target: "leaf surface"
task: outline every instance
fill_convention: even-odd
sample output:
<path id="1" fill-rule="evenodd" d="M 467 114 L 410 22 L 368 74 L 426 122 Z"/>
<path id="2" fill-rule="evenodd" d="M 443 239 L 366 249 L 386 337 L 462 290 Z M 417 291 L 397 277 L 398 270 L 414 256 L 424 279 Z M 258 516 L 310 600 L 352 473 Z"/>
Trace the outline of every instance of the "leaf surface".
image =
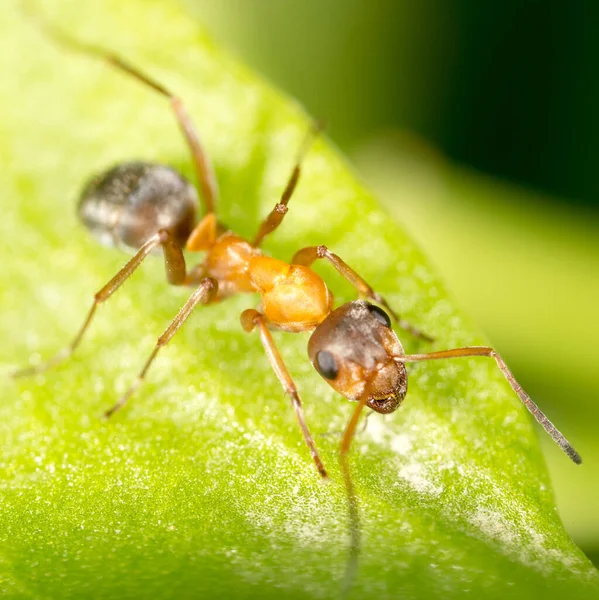
<path id="1" fill-rule="evenodd" d="M 328 486 L 319 481 L 289 406 L 255 336 L 242 333 L 237 316 L 257 300 L 247 295 L 198 311 L 156 362 L 148 382 L 125 411 L 107 424 L 98 417 L 129 384 L 161 332 L 190 292 L 167 287 L 160 260 L 150 261 L 102 310 L 80 352 L 66 365 L 32 380 L 3 382 L 0 426 L 2 501 L 0 505 L 0 589 L 9 596 L 41 598 L 192 597 L 330 598 L 338 596 L 347 556 L 347 509 L 338 466 L 338 437 L 353 409 L 321 380 L 306 360 L 306 335 L 275 334 L 304 399 L 308 421 L 334 481 Z M 375 598 L 597 596 L 598 575 L 561 527 L 532 421 L 490 360 L 471 359 L 410 367 L 410 394 L 396 414 L 372 417 L 353 447 L 353 461 L 364 529 L 363 551 L 352 597 Z M 53 46 L 19 13 L 15 3 L 6 3 L 0 23 L 1 188 L 2 291 L 0 302 L 1 365 L 5 374 L 37 352 L 45 358 L 71 339 L 94 295 L 125 261 L 123 254 L 98 247 L 76 220 L 73 205 L 86 178 L 116 163 L 134 158 L 169 163 L 193 178 L 189 157 L 164 100 L 102 65 Z M 39 3 L 52 19 L 78 38 L 117 50 L 183 96 L 213 158 L 221 188 L 221 218 L 242 235 L 250 236 L 280 195 L 309 121 L 302 109 L 215 47 L 206 33 L 176 3 L 156 0 L 78 4 L 54 0 Z M 406 317 L 436 338 L 435 349 L 485 341 L 452 302 L 439 278 L 407 235 L 383 212 L 349 166 L 324 139 L 313 145 L 286 222 L 265 246 L 273 255 L 288 260 L 302 246 L 325 243 L 343 257 Z M 325 266 L 318 267 L 340 302 L 353 298 L 352 290 Z M 408 352 L 429 347 L 404 336 Z"/>

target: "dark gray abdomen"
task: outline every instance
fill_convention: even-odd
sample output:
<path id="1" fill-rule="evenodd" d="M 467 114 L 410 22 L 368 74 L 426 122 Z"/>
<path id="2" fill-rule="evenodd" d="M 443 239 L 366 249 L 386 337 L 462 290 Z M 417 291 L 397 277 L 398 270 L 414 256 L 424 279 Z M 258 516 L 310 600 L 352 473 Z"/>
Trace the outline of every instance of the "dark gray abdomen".
<path id="1" fill-rule="evenodd" d="M 195 224 L 198 207 L 198 199 L 196 190 L 188 181 L 172 168 L 158 164 L 135 162 L 117 166 L 91 180 L 83 191 L 78 208 L 78 214 L 84 224 L 101 243 L 108 246 L 124 246 L 135 249 L 139 248 L 149 237 L 162 228 L 172 231 L 180 245 L 184 245 Z"/>

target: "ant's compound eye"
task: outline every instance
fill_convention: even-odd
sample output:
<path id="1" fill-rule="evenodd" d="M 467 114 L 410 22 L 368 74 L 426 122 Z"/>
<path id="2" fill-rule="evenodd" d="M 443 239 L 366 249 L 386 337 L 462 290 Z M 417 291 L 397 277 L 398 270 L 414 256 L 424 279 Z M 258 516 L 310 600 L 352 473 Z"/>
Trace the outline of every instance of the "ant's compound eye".
<path id="1" fill-rule="evenodd" d="M 330 352 L 326 351 L 319 351 L 316 355 L 316 362 L 317 368 L 320 374 L 326 379 L 333 380 L 337 377 L 338 373 L 338 368 L 334 356 Z"/>
<path id="2" fill-rule="evenodd" d="M 368 309 L 372 316 L 385 326 L 389 328 L 391 327 L 391 322 L 390 318 L 386 312 L 379 307 L 375 305 L 369 304 Z"/>

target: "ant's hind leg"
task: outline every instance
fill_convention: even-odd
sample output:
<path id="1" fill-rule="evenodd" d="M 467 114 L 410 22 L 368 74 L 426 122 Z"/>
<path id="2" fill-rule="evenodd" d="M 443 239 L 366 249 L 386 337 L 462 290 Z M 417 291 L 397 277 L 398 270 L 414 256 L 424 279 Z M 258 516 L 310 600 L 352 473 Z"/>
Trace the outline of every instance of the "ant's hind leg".
<path id="1" fill-rule="evenodd" d="M 389 313 L 396 323 L 403 329 L 416 337 L 429 341 L 435 341 L 430 337 L 404 319 L 399 316 L 389 305 L 383 296 L 374 291 L 370 285 L 337 255 L 333 253 L 324 245 L 319 246 L 307 247 L 302 249 L 295 254 L 291 262 L 298 265 L 311 266 L 316 260 L 324 258 L 330 262 L 341 275 L 355 287 L 360 295 L 383 306 Z"/>
<path id="2" fill-rule="evenodd" d="M 76 336 L 71 343 L 45 362 L 38 365 L 24 368 L 11 373 L 11 377 L 15 378 L 24 377 L 40 373 L 59 364 L 69 358 L 79 345 L 95 315 L 97 307 L 111 297 L 135 271 L 142 263 L 151 251 L 157 247 L 162 246 L 165 262 L 166 276 L 169 283 L 175 285 L 180 285 L 184 283 L 186 275 L 186 266 L 184 257 L 181 249 L 174 240 L 172 234 L 166 230 L 161 230 L 146 241 L 137 252 L 105 286 L 95 294 L 93 304 Z"/>
<path id="3" fill-rule="evenodd" d="M 201 143 L 199 135 L 180 98 L 159 82 L 144 73 L 116 54 L 102 48 L 76 40 L 49 21 L 42 14 L 32 10 L 28 3 L 24 1 L 23 6 L 28 16 L 36 23 L 43 33 L 58 43 L 69 49 L 91 57 L 99 59 L 125 73 L 169 100 L 177 122 L 189 148 L 201 190 L 206 213 L 213 213 L 218 199 L 218 186 L 212 165 Z"/>
<path id="4" fill-rule="evenodd" d="M 301 401 L 296 387 L 280 355 L 268 328 L 264 315 L 253 309 L 247 309 L 241 315 L 241 323 L 243 328 L 248 332 L 253 331 L 255 327 L 258 327 L 260 338 L 267 356 L 276 375 L 283 386 L 284 390 L 291 397 L 293 406 L 306 443 L 309 448 L 311 455 L 318 470 L 323 479 L 327 479 L 328 475 L 321 460 L 305 420 Z"/>
<path id="5" fill-rule="evenodd" d="M 218 290 L 218 285 L 217 281 L 211 278 L 204 278 L 198 287 L 190 297 L 170 324 L 159 338 L 153 350 L 137 377 L 135 382 L 130 387 L 110 409 L 105 412 L 105 417 L 108 418 L 118 410 L 121 409 L 143 382 L 148 371 L 161 348 L 167 345 L 172 338 L 187 320 L 198 304 L 209 304 L 214 298 Z"/>

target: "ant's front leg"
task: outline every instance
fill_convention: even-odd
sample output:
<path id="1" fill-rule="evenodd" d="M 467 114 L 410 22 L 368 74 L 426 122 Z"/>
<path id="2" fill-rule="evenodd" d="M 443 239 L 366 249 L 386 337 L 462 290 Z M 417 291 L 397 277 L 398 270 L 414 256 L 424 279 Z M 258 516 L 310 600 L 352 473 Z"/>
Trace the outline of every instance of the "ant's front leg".
<path id="1" fill-rule="evenodd" d="M 258 326 L 259 335 L 265 351 L 272 367 L 277 377 L 281 383 L 286 393 L 291 397 L 293 406 L 306 443 L 314 460 L 316 467 L 323 479 L 327 479 L 328 475 L 320 458 L 316 447 L 305 420 L 301 401 L 295 384 L 281 357 L 268 328 L 266 320 L 264 315 L 253 309 L 247 309 L 241 315 L 241 323 L 246 332 L 251 332 Z"/>
<path id="2" fill-rule="evenodd" d="M 349 458 L 349 453 L 352 442 L 355 436 L 360 417 L 368 399 L 368 395 L 364 395 L 358 400 L 358 404 L 353 413 L 344 432 L 340 448 L 340 464 L 343 475 L 348 501 L 350 528 L 350 550 L 343 583 L 344 597 L 347 595 L 357 574 L 358 568 L 358 560 L 361 547 L 361 533 L 358 500 L 350 469 Z"/>
<path id="3" fill-rule="evenodd" d="M 107 284 L 95 294 L 92 306 L 77 334 L 71 343 L 48 360 L 38 365 L 23 368 L 11 373 L 11 377 L 16 378 L 30 376 L 42 372 L 59 364 L 69 358 L 78 347 L 95 316 L 97 307 L 111 297 L 135 271 L 149 254 L 156 248 L 161 246 L 163 250 L 165 263 L 166 275 L 168 282 L 173 285 L 180 285 L 185 282 L 186 274 L 186 263 L 181 249 L 177 244 L 169 230 L 160 230 L 146 241 L 135 254 Z"/>
<path id="4" fill-rule="evenodd" d="M 399 326 L 416 337 L 422 338 L 427 341 L 434 341 L 432 338 L 402 318 L 392 309 L 383 296 L 374 291 L 370 285 L 337 255 L 333 253 L 324 245 L 303 248 L 295 254 L 291 262 L 298 265 L 311 266 L 317 259 L 327 259 L 335 268 L 351 285 L 355 287 L 360 295 L 383 306 Z"/>

